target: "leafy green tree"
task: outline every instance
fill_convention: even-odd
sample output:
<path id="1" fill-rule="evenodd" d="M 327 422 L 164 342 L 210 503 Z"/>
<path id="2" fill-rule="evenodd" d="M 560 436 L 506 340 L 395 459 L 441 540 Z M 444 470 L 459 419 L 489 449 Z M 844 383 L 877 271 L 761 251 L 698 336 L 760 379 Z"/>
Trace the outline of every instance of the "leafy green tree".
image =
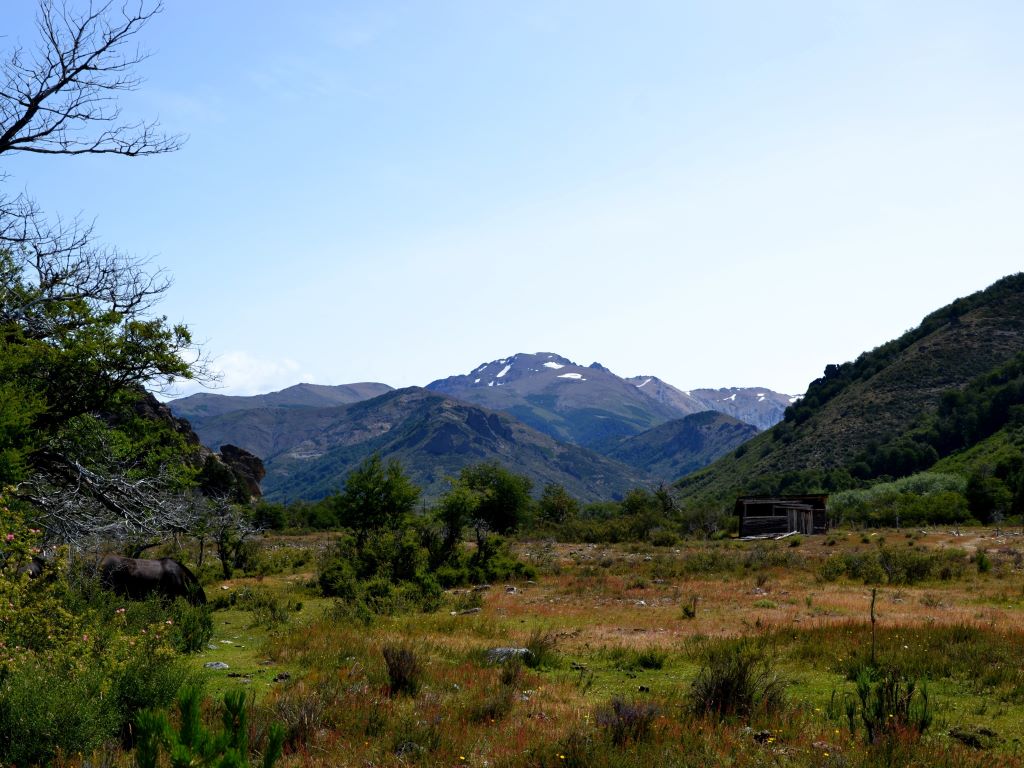
<path id="1" fill-rule="evenodd" d="M 462 539 L 463 532 L 477 517 L 482 497 L 480 492 L 459 481 L 455 481 L 449 491 L 442 496 L 435 513 L 443 528 L 441 561 L 446 560 L 455 551 Z"/>
<path id="2" fill-rule="evenodd" d="M 494 462 L 486 462 L 464 468 L 460 474 L 460 482 L 467 488 L 478 493 L 480 497 L 475 516 L 479 527 L 483 526 L 490 530 L 503 535 L 513 532 L 527 519 L 532 507 L 531 491 L 533 482 L 527 477 L 513 473 Z"/>
<path id="3" fill-rule="evenodd" d="M 537 515 L 539 520 L 546 523 L 560 524 L 578 516 L 580 507 L 578 500 L 569 494 L 563 486 L 555 483 L 547 483 L 537 503 Z"/>
<path id="4" fill-rule="evenodd" d="M 137 419 L 148 389 L 160 388 L 177 377 L 191 378 L 202 373 L 188 329 L 151 312 L 170 282 L 150 269 L 146 261 L 97 244 L 91 227 L 75 220 L 50 222 L 31 198 L 5 194 L 2 160 L 18 153 L 61 155 L 102 154 L 133 156 L 164 153 L 180 146 L 181 138 L 160 134 L 155 123 L 119 120 L 118 93 L 135 89 L 140 82 L 132 70 L 144 57 L 132 43 L 135 35 L 161 10 L 159 0 L 121 6 L 113 3 L 85 4 L 80 12 L 61 0 L 38 0 L 36 44 L 25 49 L 16 43 L 0 60 L 0 206 L 0 482 L 18 482 L 19 495 L 38 508 L 41 521 L 64 538 L 179 526 L 184 507 L 168 501 L 186 478 L 192 450 L 166 421 Z"/>
<path id="5" fill-rule="evenodd" d="M 1014 494 L 1004 481 L 995 475 L 990 467 L 982 466 L 975 469 L 968 478 L 965 494 L 971 514 L 976 518 L 987 524 L 1001 521 L 1009 512 L 1013 502 Z"/>
<path id="6" fill-rule="evenodd" d="M 407 478 L 398 462 L 394 459 L 385 465 L 377 453 L 366 460 L 348 476 L 343 492 L 336 499 L 336 514 L 340 524 L 351 529 L 355 533 L 357 549 L 363 549 L 371 532 L 383 530 L 398 530 L 415 507 L 420 495 L 420 489 Z"/>
<path id="7" fill-rule="evenodd" d="M 641 488 L 635 488 L 629 491 L 621 503 L 623 517 L 628 520 L 630 535 L 631 540 L 646 540 L 655 528 L 665 523 L 665 517 L 663 511 L 663 498 L 649 492 Z"/>

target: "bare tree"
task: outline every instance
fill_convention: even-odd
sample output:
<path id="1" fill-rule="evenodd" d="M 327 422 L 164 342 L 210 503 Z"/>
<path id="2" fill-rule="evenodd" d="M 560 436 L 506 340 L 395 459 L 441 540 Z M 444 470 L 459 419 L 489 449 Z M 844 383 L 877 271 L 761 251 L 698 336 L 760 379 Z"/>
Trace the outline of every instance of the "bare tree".
<path id="1" fill-rule="evenodd" d="M 84 11 L 75 11 L 64 1 L 40 0 L 36 17 L 37 39 L 32 49 L 17 44 L 0 64 L 0 157 L 7 153 L 152 155 L 173 151 L 182 146 L 182 136 L 161 133 L 157 121 L 122 121 L 117 96 L 142 84 L 134 69 L 148 56 L 133 43 L 136 35 L 162 8 L 161 1 L 89 2 Z M 169 286 L 169 279 L 158 270 L 151 274 L 147 262 L 96 244 L 92 226 L 78 221 L 48 220 L 33 200 L 24 195 L 0 196 L 0 250 L 6 250 L 19 275 L 37 290 L 21 298 L 8 290 L 1 307 L 0 321 L 15 321 L 36 338 L 50 333 L 56 320 L 46 311 L 60 301 L 85 300 L 96 308 L 134 317 L 146 312 Z"/>
<path id="2" fill-rule="evenodd" d="M 46 529 L 48 539 L 87 548 L 97 540 L 129 542 L 191 530 L 200 515 L 200 507 L 192 496 L 176 491 L 172 479 L 164 473 L 146 477 L 133 477 L 129 472 L 88 466 L 66 454 L 48 451 L 37 456 L 36 470 L 30 479 L 18 486 L 17 494 L 34 505 L 42 516 L 38 522 Z"/>
<path id="3" fill-rule="evenodd" d="M 164 153 L 181 147 L 182 137 L 160 133 L 157 121 L 122 122 L 117 97 L 122 92 L 135 90 L 142 83 L 134 68 L 148 56 L 132 43 L 136 34 L 162 9 L 162 2 L 88 3 L 85 10 L 77 13 L 64 2 L 40 0 L 36 21 L 38 40 L 33 50 L 17 45 L 0 67 L 0 155 L 9 152 L 69 155 L 99 153 L 132 156 Z"/>

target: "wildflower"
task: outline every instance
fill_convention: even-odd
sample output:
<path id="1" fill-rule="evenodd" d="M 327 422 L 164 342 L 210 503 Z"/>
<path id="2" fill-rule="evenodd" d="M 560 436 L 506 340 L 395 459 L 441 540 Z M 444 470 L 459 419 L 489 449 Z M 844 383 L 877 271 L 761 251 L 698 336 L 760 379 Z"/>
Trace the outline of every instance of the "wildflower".
<path id="1" fill-rule="evenodd" d="M 5 538 L 7 542 L 12 542 L 15 538 L 15 534 L 13 533 L 7 533 Z"/>
<path id="2" fill-rule="evenodd" d="M 165 621 L 166 626 L 167 625 L 172 625 L 173 623 L 174 622 L 170 619 L 169 619 Z"/>

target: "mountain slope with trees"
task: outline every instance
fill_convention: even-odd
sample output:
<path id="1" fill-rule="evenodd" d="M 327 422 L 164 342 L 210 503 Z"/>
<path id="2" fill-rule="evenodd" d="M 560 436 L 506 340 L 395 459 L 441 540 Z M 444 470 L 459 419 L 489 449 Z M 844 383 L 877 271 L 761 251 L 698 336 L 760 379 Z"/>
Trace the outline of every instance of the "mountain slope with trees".
<path id="1" fill-rule="evenodd" d="M 632 487 L 654 483 L 647 473 L 573 445 L 561 443 L 511 418 L 422 388 L 407 388 L 349 405 L 330 408 L 266 408 L 231 412 L 202 421 L 201 435 L 207 446 L 229 441 L 263 458 L 268 472 L 262 487 L 270 500 L 317 499 L 340 488 L 349 472 L 372 454 L 399 461 L 413 482 L 424 489 L 425 496 L 437 497 L 448 488 L 448 480 L 469 465 L 494 460 L 511 471 L 529 477 L 537 487 L 556 482 L 584 501 L 620 497 Z"/>
<path id="2" fill-rule="evenodd" d="M 964 433 L 964 427 L 979 417 L 960 401 L 965 397 L 974 402 L 971 392 L 1002 385 L 986 385 L 987 376 L 1013 379 L 1012 371 L 998 372 L 1024 350 L 1024 274 L 1015 274 L 926 316 L 918 327 L 846 364 L 826 366 L 824 376 L 811 383 L 805 397 L 787 409 L 784 421 L 702 471 L 680 481 L 679 489 L 686 503 L 726 506 L 738 493 L 822 490 L 838 490 L 882 478 L 898 477 L 928 468 L 944 455 L 968 448 L 986 435 Z M 1010 405 L 991 418 L 1000 426 L 1016 412 Z M 956 447 L 941 435 L 961 430 Z M 954 421 L 960 419 L 960 428 L 942 426 L 946 413 Z M 1005 391 L 1000 397 L 1010 404 L 1017 395 Z"/>
<path id="3" fill-rule="evenodd" d="M 611 458 L 638 468 L 665 482 L 669 482 L 704 467 L 758 434 L 757 428 L 725 414 L 712 411 L 703 411 L 658 426 L 623 441 L 606 454 Z"/>

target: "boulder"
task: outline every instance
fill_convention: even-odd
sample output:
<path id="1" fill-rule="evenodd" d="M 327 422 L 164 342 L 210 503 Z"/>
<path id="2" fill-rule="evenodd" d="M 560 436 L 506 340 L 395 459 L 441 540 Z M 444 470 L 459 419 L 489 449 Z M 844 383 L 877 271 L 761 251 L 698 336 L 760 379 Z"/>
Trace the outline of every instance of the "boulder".
<path id="1" fill-rule="evenodd" d="M 533 655 L 529 648 L 511 647 L 497 647 L 488 650 L 486 654 L 486 659 L 489 664 L 502 664 L 514 658 L 519 658 L 525 661 Z"/>

